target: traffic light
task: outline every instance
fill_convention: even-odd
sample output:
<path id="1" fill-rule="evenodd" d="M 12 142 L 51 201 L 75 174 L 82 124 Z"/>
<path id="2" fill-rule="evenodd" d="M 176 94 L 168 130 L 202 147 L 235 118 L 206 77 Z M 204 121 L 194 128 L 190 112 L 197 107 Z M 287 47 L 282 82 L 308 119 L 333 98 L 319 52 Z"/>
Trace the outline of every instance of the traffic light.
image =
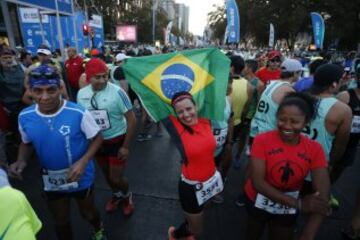
<path id="1" fill-rule="evenodd" d="M 84 36 L 88 36 L 89 34 L 89 26 L 87 24 L 83 24 L 83 34 Z"/>

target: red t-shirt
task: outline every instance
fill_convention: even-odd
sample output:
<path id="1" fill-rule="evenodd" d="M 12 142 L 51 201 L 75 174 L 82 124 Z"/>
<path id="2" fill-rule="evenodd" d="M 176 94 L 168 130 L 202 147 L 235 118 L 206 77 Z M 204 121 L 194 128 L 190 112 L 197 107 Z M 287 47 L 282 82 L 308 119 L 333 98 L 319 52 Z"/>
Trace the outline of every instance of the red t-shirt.
<path id="1" fill-rule="evenodd" d="M 263 67 L 256 72 L 256 76 L 266 85 L 268 81 L 275 80 L 276 80 L 280 79 L 281 71 L 280 69 L 276 69 L 275 71 L 271 71 L 267 68 L 265 67 Z"/>
<path id="2" fill-rule="evenodd" d="M 195 133 L 190 134 L 173 115 L 169 117 L 175 128 L 180 138 L 187 160 L 187 164 L 183 163 L 181 171 L 185 178 L 189 180 L 196 181 L 205 181 L 215 174 L 215 166 L 214 155 L 216 144 L 212 131 L 210 121 L 206 119 L 199 118 L 197 124 L 191 127 Z"/>
<path id="3" fill-rule="evenodd" d="M 265 178 L 266 182 L 283 192 L 288 192 L 300 190 L 309 171 L 318 168 L 327 168 L 327 163 L 324 151 L 321 145 L 317 142 L 303 135 L 301 135 L 299 144 L 293 146 L 285 144 L 280 137 L 278 130 L 274 130 L 257 135 L 254 140 L 251 151 L 251 158 L 265 161 L 266 167 L 266 171 Z M 253 186 L 251 179 L 250 178 L 246 180 L 245 188 L 245 192 L 251 200 L 255 201 L 257 192 Z"/>
<path id="4" fill-rule="evenodd" d="M 79 79 L 81 75 L 84 71 L 83 64 L 83 59 L 79 56 L 74 57 L 76 58 L 69 58 L 69 59 L 65 61 L 65 66 L 67 78 L 70 85 L 72 87 L 76 89 L 79 89 Z"/>

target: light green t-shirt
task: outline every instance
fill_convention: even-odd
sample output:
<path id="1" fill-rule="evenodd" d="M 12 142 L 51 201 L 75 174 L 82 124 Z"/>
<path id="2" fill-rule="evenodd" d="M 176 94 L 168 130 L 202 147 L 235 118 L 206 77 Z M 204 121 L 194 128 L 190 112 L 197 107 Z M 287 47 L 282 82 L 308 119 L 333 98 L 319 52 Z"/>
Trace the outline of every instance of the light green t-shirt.
<path id="1" fill-rule="evenodd" d="M 0 240 L 18 240 L 22 239 L 31 240 L 36 240 L 36 233 L 41 229 L 42 225 L 36 214 L 27 200 L 23 193 L 9 186 L 1 187 L 0 189 Z"/>
<path id="2" fill-rule="evenodd" d="M 80 105 L 89 110 L 92 114 L 95 120 L 102 130 L 103 135 L 105 139 L 111 139 L 118 136 L 125 134 L 127 129 L 127 123 L 124 114 L 133 108 L 130 100 L 124 90 L 112 83 L 108 82 L 106 86 L 102 91 L 94 92 L 91 85 L 89 85 L 83 88 L 78 92 L 77 101 Z"/>

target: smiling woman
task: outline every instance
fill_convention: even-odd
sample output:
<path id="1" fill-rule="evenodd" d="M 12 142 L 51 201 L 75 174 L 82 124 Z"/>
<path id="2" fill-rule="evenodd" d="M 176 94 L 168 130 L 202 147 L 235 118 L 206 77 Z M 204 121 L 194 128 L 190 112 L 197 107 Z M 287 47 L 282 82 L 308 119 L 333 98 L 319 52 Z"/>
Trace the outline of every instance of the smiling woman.
<path id="1" fill-rule="evenodd" d="M 202 229 L 203 213 L 204 206 L 208 200 L 223 190 L 223 182 L 220 174 L 215 167 L 214 152 L 216 147 L 216 143 L 213 135 L 209 119 L 198 118 L 196 105 L 190 93 L 186 92 L 179 92 L 174 95 L 172 99 L 171 104 L 177 116 L 169 116 L 164 122 L 164 124 L 175 143 L 182 157 L 181 176 L 179 183 L 179 199 L 186 218 L 185 222 L 179 228 L 169 227 L 169 240 L 182 239 L 195 239 L 194 237 L 200 235 Z"/>
<path id="2" fill-rule="evenodd" d="M 316 113 L 316 100 L 308 95 L 299 93 L 289 93 L 280 104 L 277 113 L 277 129 L 257 135 L 254 140 L 251 151 L 250 176 L 247 180 L 245 187 L 247 202 L 248 219 L 247 236 L 249 240 L 261 239 L 265 225 L 269 226 L 269 239 L 293 239 L 294 228 L 299 210 L 311 214 L 300 239 L 314 239 L 323 217 L 327 214 L 330 182 L 324 151 L 320 144 L 308 138 L 301 134 L 302 129 L 313 119 Z M 317 192 L 311 195 L 299 196 L 299 192 L 304 182 L 305 178 L 310 171 L 313 178 L 313 187 Z"/>

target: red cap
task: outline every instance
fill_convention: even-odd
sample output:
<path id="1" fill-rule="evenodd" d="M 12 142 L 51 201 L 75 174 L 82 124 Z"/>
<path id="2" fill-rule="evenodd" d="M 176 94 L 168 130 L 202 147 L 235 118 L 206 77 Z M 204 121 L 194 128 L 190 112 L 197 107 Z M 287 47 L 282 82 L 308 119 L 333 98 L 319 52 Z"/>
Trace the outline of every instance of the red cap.
<path id="1" fill-rule="evenodd" d="M 100 53 L 98 49 L 95 48 L 91 50 L 91 56 L 97 57 Z"/>
<path id="2" fill-rule="evenodd" d="M 86 63 L 85 68 L 86 80 L 89 84 L 90 80 L 90 78 L 97 74 L 102 73 L 107 73 L 108 69 L 106 63 L 102 60 L 98 58 L 93 58 L 88 62 Z"/>
<path id="3" fill-rule="evenodd" d="M 274 51 L 270 51 L 267 55 L 268 59 L 270 60 L 276 57 L 282 58 L 281 57 L 281 53 L 279 51 L 273 50 Z"/>

